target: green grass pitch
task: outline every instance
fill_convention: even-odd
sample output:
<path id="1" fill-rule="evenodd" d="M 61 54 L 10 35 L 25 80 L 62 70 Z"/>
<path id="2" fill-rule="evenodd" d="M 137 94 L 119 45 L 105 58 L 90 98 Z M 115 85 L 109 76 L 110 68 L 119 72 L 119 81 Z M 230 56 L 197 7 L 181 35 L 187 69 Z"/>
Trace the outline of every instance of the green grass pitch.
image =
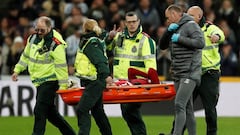
<path id="1" fill-rule="evenodd" d="M 3 135 L 31 135 L 33 124 L 33 117 L 0 117 L 0 134 Z M 171 128 L 173 117 L 171 116 L 143 116 L 147 129 L 148 135 L 158 135 L 159 132 L 168 133 L 170 133 L 169 132 Z M 219 117 L 218 120 L 218 135 L 235 135 L 240 134 L 240 127 L 239 129 L 240 121 L 240 117 Z M 109 117 L 113 132 L 113 135 L 130 135 L 129 129 L 128 128 L 124 120 L 120 117 Z M 198 117 L 196 118 L 197 122 L 197 134 L 200 135 L 205 135 L 205 127 L 205 121 L 203 117 Z M 60 132 L 53 126 L 48 122 L 47 125 L 45 135 L 60 135 Z M 72 125 L 76 132 L 77 134 L 78 129 L 77 125 L 77 121 L 76 117 L 65 117 L 68 122 Z M 92 120 L 91 135 L 100 135 L 100 134 L 96 125 L 93 119 Z M 184 134 L 187 135 L 187 133 Z"/>

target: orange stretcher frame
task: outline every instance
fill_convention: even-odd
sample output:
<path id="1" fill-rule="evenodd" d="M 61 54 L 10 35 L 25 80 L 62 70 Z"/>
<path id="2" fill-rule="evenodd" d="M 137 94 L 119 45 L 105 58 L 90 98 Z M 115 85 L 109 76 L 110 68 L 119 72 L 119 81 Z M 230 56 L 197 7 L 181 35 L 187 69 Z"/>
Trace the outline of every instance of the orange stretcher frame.
<path id="1" fill-rule="evenodd" d="M 173 84 L 146 84 L 144 85 L 123 86 L 108 86 L 103 92 L 103 102 L 106 104 L 129 103 L 134 102 L 156 102 L 164 100 L 172 100 L 175 96 L 176 93 Z M 83 93 L 84 89 L 84 87 L 79 87 L 81 88 L 77 88 L 65 90 L 58 90 L 57 92 L 61 97 L 64 102 L 69 105 L 76 105 L 79 101 Z"/>

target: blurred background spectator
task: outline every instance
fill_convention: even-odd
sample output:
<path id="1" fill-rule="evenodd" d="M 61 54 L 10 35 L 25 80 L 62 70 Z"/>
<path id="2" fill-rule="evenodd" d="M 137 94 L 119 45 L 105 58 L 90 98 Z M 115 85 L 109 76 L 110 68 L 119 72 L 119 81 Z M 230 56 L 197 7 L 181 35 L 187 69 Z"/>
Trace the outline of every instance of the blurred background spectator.
<path id="1" fill-rule="evenodd" d="M 82 29 L 82 25 L 84 21 L 85 21 L 87 17 L 85 17 L 82 13 L 81 9 L 77 6 L 73 6 L 71 10 L 71 14 L 65 18 L 64 22 L 63 23 L 62 28 L 61 30 L 64 37 L 67 37 L 73 34 L 74 34 L 75 30 L 78 29 L 76 30 L 80 30 Z"/>
<path id="2" fill-rule="evenodd" d="M 54 20 L 55 24 L 55 28 L 59 30 L 60 32 L 61 30 L 62 24 L 64 17 L 64 13 L 65 1 L 63 0 L 45 0 L 42 5 L 42 10 L 44 11 L 45 15 L 49 16 L 50 18 Z"/>
<path id="3" fill-rule="evenodd" d="M 113 2 L 110 2 L 108 9 L 108 13 L 109 13 L 108 15 L 108 19 L 106 20 L 110 21 L 108 23 L 108 27 L 107 29 L 111 30 L 115 24 L 116 25 L 119 26 L 120 24 L 121 19 L 124 17 L 121 13 L 121 11 L 120 11 L 118 3 L 115 1 L 111 1 Z"/>
<path id="4" fill-rule="evenodd" d="M 14 68 L 14 67 L 17 63 L 18 62 L 23 51 L 25 46 L 23 40 L 24 39 L 20 36 L 18 36 L 14 38 L 13 43 L 14 44 L 12 44 L 7 56 L 7 61 L 6 63 L 9 68 L 8 69 L 8 73 L 11 74 L 12 74 L 12 72 Z M 26 71 L 25 73 L 27 73 Z"/>
<path id="5" fill-rule="evenodd" d="M 225 36 L 225 40 L 228 42 L 229 42 L 233 49 L 233 50 L 237 51 L 234 53 L 237 53 L 238 47 L 236 38 L 235 33 L 228 24 L 226 20 L 224 19 L 222 19 L 217 22 L 217 23 L 219 26 L 223 31 Z"/>
<path id="6" fill-rule="evenodd" d="M 1 72 L 2 75 L 10 75 L 9 70 L 10 68 L 7 63 L 9 52 L 10 54 L 11 45 L 12 47 L 12 42 L 13 42 L 11 37 L 9 36 L 5 36 L 4 39 L 2 46 L 1 53 L 2 53 L 1 55 L 2 59 L 1 57 L 2 61 L 1 60 L 2 64 L 1 62 L 2 65 Z"/>
<path id="7" fill-rule="evenodd" d="M 238 69 L 237 68 L 238 64 L 237 55 L 233 52 L 232 47 L 232 45 L 228 42 L 227 41 L 222 44 L 222 48 L 220 53 L 221 55 L 221 75 L 226 76 L 234 76 L 238 75 L 236 74 Z"/>
<path id="8" fill-rule="evenodd" d="M 7 36 L 8 36 L 12 35 L 12 31 L 13 32 L 11 28 L 10 27 L 8 20 L 8 18 L 7 17 L 3 17 L 1 20 L 0 25 L 0 43 L 1 45 L 0 46 L 2 46 L 4 42 L 4 38 Z"/>
<path id="9" fill-rule="evenodd" d="M 197 5 L 201 7 L 204 11 L 204 15 L 208 21 L 212 22 L 219 26 L 224 32 L 228 45 L 223 45 L 220 49 L 222 57 L 222 75 L 232 75 L 228 72 L 229 68 L 235 68 L 231 71 L 235 70 L 234 75 L 240 75 L 240 55 L 239 47 L 240 45 L 240 6 L 239 8 L 240 1 L 236 0 L 201 0 L 203 1 L 195 0 L 0 0 L 0 68 L 2 74 L 7 74 L 10 72 L 5 69 L 10 69 L 7 64 L 7 57 L 10 53 L 12 47 L 17 48 L 13 43 L 15 37 L 22 37 L 24 46 L 26 42 L 26 37 L 34 32 L 33 25 L 37 17 L 44 15 L 51 17 L 55 28 L 62 33 L 64 39 L 68 40 L 69 47 L 67 52 L 68 56 L 68 62 L 72 61 L 72 56 L 69 55 L 71 51 L 76 51 L 76 45 L 73 45 L 79 41 L 78 31 L 81 31 L 82 24 L 86 18 L 92 18 L 97 20 L 102 29 L 108 31 L 112 29 L 115 24 L 118 27 L 124 28 L 124 16 L 127 11 L 136 11 L 140 17 L 144 32 L 148 33 L 157 43 L 166 26 L 165 9 L 172 4 L 177 4 L 181 6 L 184 11 L 190 6 Z M 159 75 L 168 76 L 168 67 L 171 59 L 168 56 L 169 52 L 164 52 L 158 49 L 158 71 Z M 226 66 L 227 62 L 232 62 L 232 66 Z M 15 53 L 16 56 L 10 55 L 12 57 L 17 57 L 17 50 Z M 72 74 L 71 70 L 68 74 Z"/>
<path id="10" fill-rule="evenodd" d="M 94 19 L 98 21 L 98 20 L 102 19 L 106 20 L 108 17 L 108 7 L 104 4 L 104 0 L 93 0 L 87 13 L 87 17 L 90 18 Z"/>
<path id="11" fill-rule="evenodd" d="M 32 25 L 31 20 L 30 22 L 30 18 L 29 18 L 23 13 L 19 15 L 19 17 L 18 22 L 19 22 L 16 26 L 14 32 L 14 37 L 19 36 L 23 38 L 27 38 L 29 35 L 28 30 L 29 32 L 29 29 Z"/>
<path id="12" fill-rule="evenodd" d="M 151 36 L 155 36 L 154 35 L 158 26 L 160 26 L 160 22 L 161 22 L 159 15 L 155 7 L 152 5 L 151 0 L 139 0 L 139 5 L 136 9 L 135 12 L 136 12 L 138 16 L 141 21 L 142 27 L 143 27 L 143 31 L 147 33 Z"/>
<path id="13" fill-rule="evenodd" d="M 169 49 L 163 50 L 161 50 L 159 46 L 157 46 L 157 51 L 156 55 L 157 59 L 157 70 L 159 75 L 164 75 L 167 80 L 171 80 L 171 75 L 169 74 L 170 70 L 171 58 Z M 159 26 L 157 30 L 157 37 L 156 41 L 159 42 L 164 33 L 166 29 L 166 26 Z M 156 44 L 158 45 L 160 44 Z"/>
<path id="14" fill-rule="evenodd" d="M 41 8 L 41 5 L 39 5 L 34 1 L 36 0 L 22 0 L 23 2 L 21 4 L 19 14 L 22 15 L 23 15 L 29 19 L 27 20 L 35 20 L 38 16 L 38 12 Z"/>
<path id="15" fill-rule="evenodd" d="M 83 1 L 85 0 L 72 0 L 69 2 L 67 2 L 64 8 L 64 16 L 66 17 L 72 14 L 72 8 L 77 7 L 80 9 L 83 15 L 87 15 L 86 14 L 88 11 L 88 5 Z"/>
<path id="16" fill-rule="evenodd" d="M 77 28 L 78 27 L 76 27 L 72 35 L 71 35 L 66 38 L 66 42 L 68 46 L 67 45 L 66 52 L 66 56 L 68 67 L 68 71 L 70 75 L 73 75 L 75 71 L 74 68 L 75 57 L 79 46 L 80 38 L 80 34 L 82 30 Z"/>

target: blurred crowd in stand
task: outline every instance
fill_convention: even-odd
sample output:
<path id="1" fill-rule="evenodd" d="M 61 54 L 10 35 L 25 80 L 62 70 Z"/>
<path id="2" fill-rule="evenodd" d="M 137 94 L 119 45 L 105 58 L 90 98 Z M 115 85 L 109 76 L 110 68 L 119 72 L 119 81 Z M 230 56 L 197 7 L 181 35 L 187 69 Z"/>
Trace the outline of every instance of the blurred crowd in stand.
<path id="1" fill-rule="evenodd" d="M 221 63 L 221 72 L 222 76 L 240 76 L 240 53 L 239 49 L 240 43 L 240 6 L 240 1 L 236 0 L 185 0 L 0 0 L 0 69 L 1 75 L 10 75 L 14 66 L 18 60 L 25 46 L 28 35 L 34 32 L 34 23 L 36 18 L 43 15 L 51 17 L 54 27 L 61 33 L 68 44 L 68 48 L 66 50 L 69 69 L 69 73 L 71 76 L 74 72 L 73 65 L 80 40 L 82 29 L 82 24 L 86 18 L 92 18 L 97 20 L 101 28 L 107 31 L 111 30 L 115 24 L 119 27 L 124 27 L 124 16 L 127 11 L 134 11 L 139 15 L 144 32 L 148 33 L 157 43 L 166 29 L 165 9 L 171 4 L 178 4 L 186 11 L 191 5 L 199 5 L 204 11 L 204 15 L 208 21 L 212 22 L 221 28 L 224 32 L 226 39 L 224 43 L 220 45 Z M 169 71 L 170 57 L 169 52 L 158 49 L 157 53 L 158 67 L 158 74 L 164 76 L 170 80 Z M 26 71 L 22 74 L 28 74 Z"/>

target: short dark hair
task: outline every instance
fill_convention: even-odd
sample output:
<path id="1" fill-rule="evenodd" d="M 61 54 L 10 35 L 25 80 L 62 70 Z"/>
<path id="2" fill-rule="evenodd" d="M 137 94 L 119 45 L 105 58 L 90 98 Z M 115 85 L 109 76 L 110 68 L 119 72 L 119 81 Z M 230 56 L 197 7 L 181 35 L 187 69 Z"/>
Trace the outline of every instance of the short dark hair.
<path id="1" fill-rule="evenodd" d="M 126 17 L 129 16 L 137 16 L 137 19 L 139 19 L 139 18 L 136 12 L 132 11 L 128 11 L 130 12 L 127 12 L 125 16 L 125 21 L 126 19 Z"/>

